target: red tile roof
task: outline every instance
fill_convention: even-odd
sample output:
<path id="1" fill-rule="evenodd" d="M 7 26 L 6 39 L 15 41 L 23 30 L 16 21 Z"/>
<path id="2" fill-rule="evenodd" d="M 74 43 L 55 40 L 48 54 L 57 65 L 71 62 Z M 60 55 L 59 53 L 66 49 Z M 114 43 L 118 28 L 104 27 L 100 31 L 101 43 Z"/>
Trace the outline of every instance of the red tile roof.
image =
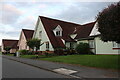
<path id="1" fill-rule="evenodd" d="M 56 48 L 61 47 L 65 47 L 64 42 L 63 44 L 62 39 L 66 41 L 73 42 L 74 41 L 70 36 L 70 34 L 72 34 L 76 26 L 77 27 L 81 26 L 81 25 L 69 22 L 67 22 L 59 20 L 49 18 L 41 16 L 39 16 L 43 24 L 49 38 L 51 43 L 52 43 L 53 47 Z M 54 29 L 58 26 L 59 24 L 63 30 L 61 38 L 60 35 L 59 37 L 54 35 L 53 30 Z"/>
<path id="2" fill-rule="evenodd" d="M 82 25 L 82 27 L 77 27 L 77 32 L 76 30 L 77 35 L 75 39 L 85 38 L 89 37 L 90 34 L 96 22 L 92 22 L 87 24 Z"/>
<path id="3" fill-rule="evenodd" d="M 26 40 L 28 40 L 32 38 L 33 36 L 34 30 L 22 29 L 23 32 L 26 38 Z"/>
<path id="4" fill-rule="evenodd" d="M 59 20 L 49 18 L 41 16 L 39 16 L 42 22 L 48 36 L 50 40 L 50 41 L 54 48 L 62 47 L 66 47 L 65 46 L 62 40 L 62 39 L 66 41 L 67 42 L 74 42 L 75 40 L 70 37 L 71 34 L 75 34 L 76 32 L 77 36 L 76 35 L 75 39 L 84 38 L 88 37 L 90 33 L 94 26 L 95 22 L 93 22 L 83 25 L 73 23 L 69 22 L 67 22 Z M 55 33 L 54 35 L 53 30 L 59 25 L 60 25 L 63 31 L 62 32 L 62 36 L 61 37 L 59 36 L 55 36 Z"/>
<path id="5" fill-rule="evenodd" d="M 4 47 L 7 47 L 8 46 L 12 48 L 13 49 L 17 49 L 18 47 L 17 46 L 18 40 L 5 39 L 3 39 L 2 42 Z"/>

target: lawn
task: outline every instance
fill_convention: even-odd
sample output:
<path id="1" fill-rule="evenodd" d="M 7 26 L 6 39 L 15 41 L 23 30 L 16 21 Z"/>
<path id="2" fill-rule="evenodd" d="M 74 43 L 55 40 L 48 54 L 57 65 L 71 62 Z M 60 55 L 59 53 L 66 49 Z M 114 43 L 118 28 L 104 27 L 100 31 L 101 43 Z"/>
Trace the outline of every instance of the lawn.
<path id="1" fill-rule="evenodd" d="M 76 64 L 86 66 L 95 67 L 99 68 L 112 69 L 118 69 L 119 68 L 120 70 L 120 65 L 118 68 L 118 56 L 120 56 L 120 55 L 69 55 L 65 56 L 55 56 L 51 57 L 39 56 L 38 60 L 39 59 L 40 60 L 44 60 L 56 62 L 67 63 L 72 64 Z M 29 58 L 34 58 L 37 56 L 33 55 L 24 55 L 20 57 Z"/>
<path id="2" fill-rule="evenodd" d="M 40 56 L 34 55 L 20 55 L 20 57 L 24 58 L 37 59 L 42 58 L 46 58 L 46 56 L 44 55 L 38 55 Z"/>

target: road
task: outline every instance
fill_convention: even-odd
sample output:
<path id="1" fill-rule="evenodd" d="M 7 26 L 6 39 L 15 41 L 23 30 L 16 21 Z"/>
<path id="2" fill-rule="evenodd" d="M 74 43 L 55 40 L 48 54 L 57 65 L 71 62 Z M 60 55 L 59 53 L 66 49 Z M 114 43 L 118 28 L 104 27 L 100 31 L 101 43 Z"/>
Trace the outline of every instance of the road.
<path id="1" fill-rule="evenodd" d="M 5 78 L 70 78 L 70 77 L 59 74 L 52 72 L 40 69 L 29 65 L 18 62 L 4 58 L 2 60 L 3 65 L 2 63 L 2 77 Z"/>

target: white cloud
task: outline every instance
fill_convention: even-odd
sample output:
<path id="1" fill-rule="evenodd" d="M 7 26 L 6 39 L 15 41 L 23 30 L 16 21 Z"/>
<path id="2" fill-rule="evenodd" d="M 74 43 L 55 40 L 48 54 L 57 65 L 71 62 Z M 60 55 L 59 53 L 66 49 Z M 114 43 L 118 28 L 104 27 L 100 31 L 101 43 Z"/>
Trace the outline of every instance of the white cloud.
<path id="1" fill-rule="evenodd" d="M 21 11 L 17 8 L 11 4 L 4 4 L 6 3 L 2 4 L 2 12 L 1 10 L 2 14 L 2 17 L 1 15 L 0 20 L 2 20 L 2 23 L 5 24 L 14 24 L 22 14 L 22 11 Z"/>
<path id="2" fill-rule="evenodd" d="M 2 39 L 17 39 L 18 40 L 19 39 L 18 36 L 14 36 L 3 33 L 0 33 L 0 46 L 2 42 Z"/>
<path id="3" fill-rule="evenodd" d="M 35 18 L 32 16 L 28 16 L 24 18 L 23 19 L 18 21 L 17 24 L 18 25 L 22 26 L 19 28 L 23 28 L 34 29 L 36 22 Z"/>

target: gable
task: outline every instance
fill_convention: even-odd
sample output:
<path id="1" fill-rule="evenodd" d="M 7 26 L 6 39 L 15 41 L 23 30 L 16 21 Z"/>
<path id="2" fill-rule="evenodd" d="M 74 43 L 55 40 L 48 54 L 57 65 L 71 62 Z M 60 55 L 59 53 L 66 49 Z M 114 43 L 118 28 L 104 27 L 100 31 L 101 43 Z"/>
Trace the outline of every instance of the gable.
<path id="1" fill-rule="evenodd" d="M 18 47 L 22 42 L 26 42 L 27 41 L 23 32 L 22 30 L 20 36 L 18 43 Z"/>
<path id="2" fill-rule="evenodd" d="M 89 36 L 93 36 L 101 34 L 100 33 L 98 30 L 97 25 L 98 27 L 98 23 L 96 22 Z"/>
<path id="3" fill-rule="evenodd" d="M 52 31 L 63 31 L 60 25 L 59 25 Z"/>

